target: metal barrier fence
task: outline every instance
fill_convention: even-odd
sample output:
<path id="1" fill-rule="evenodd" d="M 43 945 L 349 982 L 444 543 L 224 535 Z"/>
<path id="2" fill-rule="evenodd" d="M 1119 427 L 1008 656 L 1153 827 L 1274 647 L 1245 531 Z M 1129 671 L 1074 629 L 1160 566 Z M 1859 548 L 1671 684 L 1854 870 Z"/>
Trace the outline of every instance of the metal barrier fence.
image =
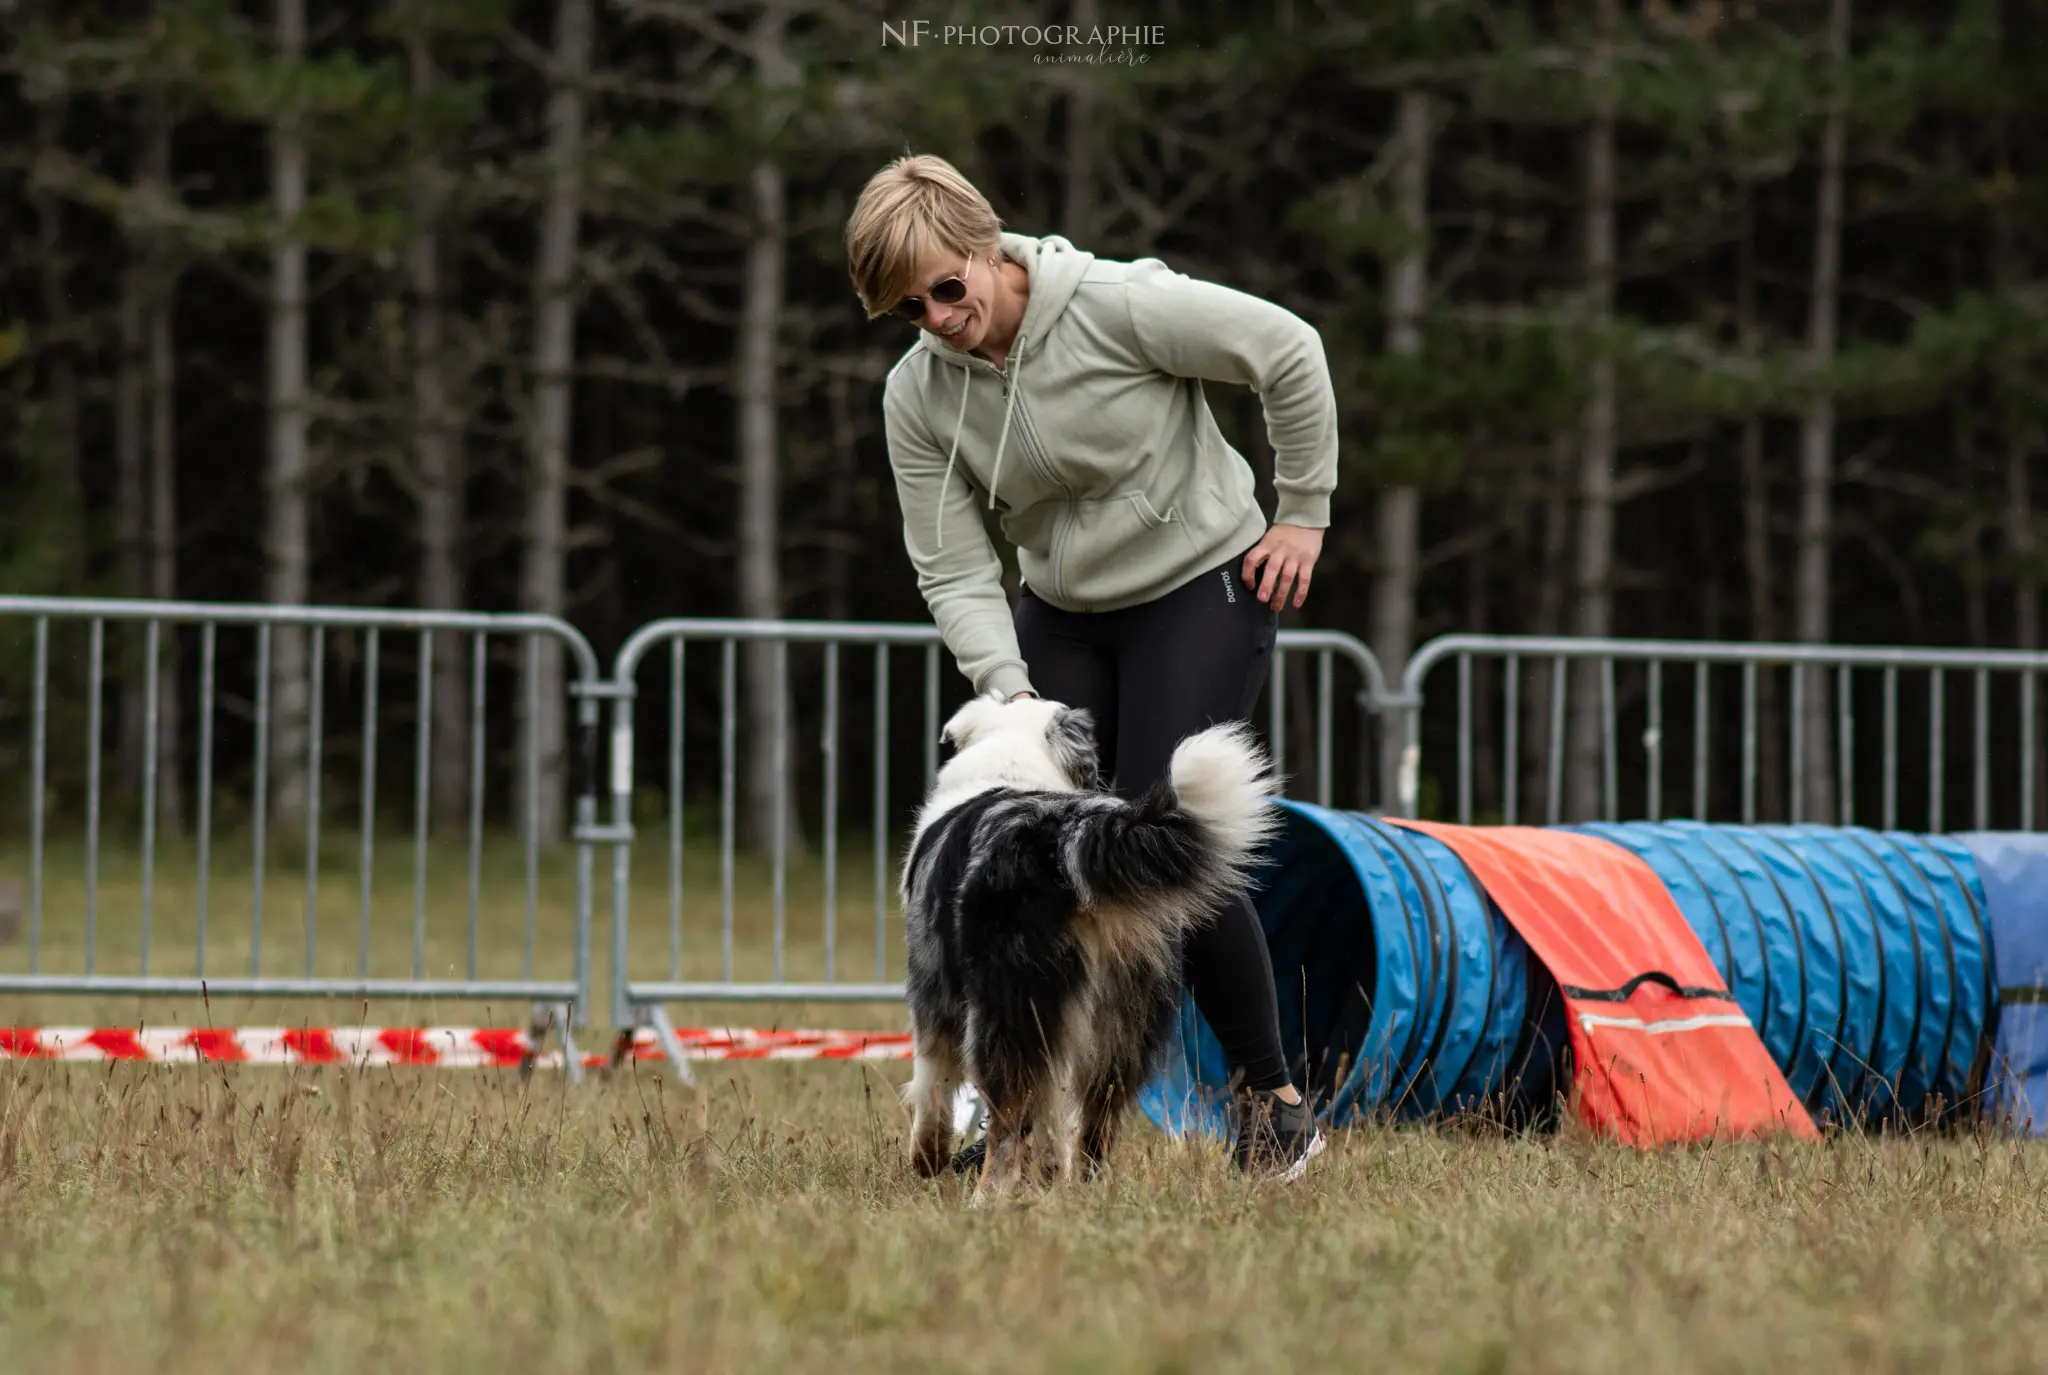
<path id="1" fill-rule="evenodd" d="M 611 919 L 606 996 L 612 1026 L 648 1023 L 676 1055 L 666 1003 L 895 1002 L 903 995 L 895 874 L 901 830 L 938 769 L 940 724 L 968 694 L 933 626 L 698 619 L 650 623 L 628 638 L 605 676 L 587 639 L 561 619 L 524 615 L 0 597 L 0 857 L 27 866 L 25 951 L 0 961 L 0 994 L 520 1000 L 584 1028 L 598 1002 L 592 947 L 596 847 L 611 846 Z M 2036 824 L 2039 690 L 2048 653 L 1448 635 L 1422 646 L 1393 692 L 1364 644 L 1337 632 L 1282 631 L 1260 725 L 1294 796 L 1364 810 L 1508 822 L 1665 817 L 1903 822 L 1934 832 L 1962 813 L 1978 828 Z M 634 912 L 634 845 L 661 866 L 662 921 Z M 542 655 L 560 656 L 559 739 L 538 727 Z M 353 892 L 326 873 L 336 811 L 352 822 Z M 132 825 L 138 846 L 113 856 L 115 887 L 101 855 L 104 836 Z M 279 918 L 278 883 L 297 891 Z"/>
<path id="2" fill-rule="evenodd" d="M 613 847 L 612 1017 L 621 1026 L 645 1017 L 682 1067 L 664 1004 L 680 1002 L 900 1002 L 902 941 L 891 939 L 897 833 L 938 770 L 940 725 L 970 689 L 942 658 L 941 640 L 932 625 L 705 620 L 658 621 L 634 633 L 614 659 L 610 836 Z M 1368 805 L 1373 755 L 1364 715 L 1386 692 L 1378 666 L 1362 643 L 1340 633 L 1283 631 L 1269 684 L 1265 731 L 1283 771 L 1301 755 L 1295 780 L 1326 805 L 1336 802 L 1348 760 L 1356 766 L 1342 795 L 1357 806 Z M 665 942 L 635 947 L 631 912 L 635 785 L 637 683 L 646 667 L 665 663 L 667 683 L 653 698 L 662 703 L 662 828 L 667 860 Z M 688 882 L 690 759 L 686 736 L 693 696 L 715 702 L 718 793 L 716 920 L 686 924 L 686 896 L 703 889 Z M 815 827 L 821 844 L 803 901 L 806 931 L 791 929 L 791 861 L 799 833 Z M 854 915 L 841 871 L 847 824 L 865 822 L 855 883 L 872 894 L 872 922 Z M 750 814 L 767 851 L 765 874 L 756 866 L 743 881 L 765 890 L 765 900 L 742 904 L 738 826 Z M 749 805 L 740 746 L 744 717 L 771 742 Z M 1336 683 L 1340 661 L 1357 681 L 1351 750 L 1341 751 Z M 892 746 L 906 728 L 919 732 L 922 778 L 891 778 Z M 816 748 L 797 749 L 791 724 L 799 684 L 815 694 Z M 907 650 L 920 661 L 916 704 L 891 688 L 897 659 Z M 1289 663 L 1312 656 L 1315 677 L 1290 679 Z M 636 972 L 665 956 L 666 978 L 643 978 Z M 849 785 L 863 785 L 858 807 L 842 805 Z M 847 748 L 854 734 L 865 734 L 865 750 Z"/>
<path id="3" fill-rule="evenodd" d="M 14 732 L 0 719 L 0 760 L 22 765 L 26 810 L 27 854 L 25 967 L 0 969 L 0 993 L 162 997 L 390 998 L 523 1001 L 559 1015 L 563 1032 L 587 1019 L 599 672 L 594 650 L 572 625 L 542 616 L 0 596 L 0 711 L 17 718 Z M 544 654 L 561 677 L 584 748 L 574 812 L 575 863 L 568 893 L 543 905 L 542 827 L 560 812 L 570 758 L 544 760 L 535 685 Z M 467 859 L 461 929 L 429 920 L 430 819 L 462 830 Z M 339 914 L 332 881 L 323 889 L 323 830 L 338 792 L 354 815 L 356 892 Z M 409 782 L 410 883 L 379 875 L 380 797 Z M 102 841 L 116 808 L 136 827 L 135 872 L 123 874 L 121 921 L 106 930 Z M 487 883 L 485 833 L 488 822 L 521 837 L 517 887 L 496 881 L 507 857 L 492 853 Z M 53 866 L 52 834 L 83 829 L 80 884 Z M 293 868 L 299 901 L 277 902 L 280 860 Z M 500 910 L 523 902 L 515 952 Z M 467 739 L 436 746 L 435 730 L 458 722 Z M 410 734 L 411 758 L 392 759 L 390 736 Z M 166 861 L 180 868 L 175 893 L 165 892 Z M 230 832 L 248 867 L 221 853 Z M 411 699 L 411 728 L 389 719 Z M 459 684 L 462 706 L 435 700 Z M 387 680 L 410 677 L 410 691 L 388 691 Z M 455 760 L 466 777 L 445 777 Z"/>
<path id="4" fill-rule="evenodd" d="M 1404 743 L 1396 791 L 1402 816 L 1428 811 L 1468 823 L 1478 814 L 1512 824 L 1531 812 L 1540 821 L 1688 818 L 1897 825 L 1937 832 L 1963 814 L 1976 829 L 2036 824 L 2038 675 L 2048 668 L 2048 653 L 1815 645 L 1449 635 L 1424 644 L 1404 669 L 1398 726 Z M 1424 745 L 1454 758 L 1434 780 L 1441 802 L 1424 808 Z M 1447 662 L 1456 668 L 1455 711 L 1425 689 Z M 1967 683 L 1967 701 L 1953 704 L 1948 688 L 1957 676 Z"/>

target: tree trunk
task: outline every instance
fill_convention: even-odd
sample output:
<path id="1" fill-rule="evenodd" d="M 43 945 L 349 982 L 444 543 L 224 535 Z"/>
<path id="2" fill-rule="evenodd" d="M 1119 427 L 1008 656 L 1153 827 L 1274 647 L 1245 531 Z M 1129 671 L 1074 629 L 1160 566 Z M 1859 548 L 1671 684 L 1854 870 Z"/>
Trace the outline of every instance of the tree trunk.
<path id="1" fill-rule="evenodd" d="M 1412 357 L 1422 349 L 1420 322 L 1426 303 L 1428 256 L 1428 186 L 1431 145 L 1431 103 L 1427 91 L 1410 88 L 1401 93 L 1396 133 L 1401 155 L 1395 177 L 1395 212 L 1412 237 L 1412 247 L 1388 265 L 1388 352 Z M 1420 550 L 1420 490 L 1412 484 L 1383 489 L 1376 505 L 1376 568 L 1373 585 L 1371 631 L 1373 653 L 1392 684 L 1396 684 L 1413 649 Z M 1395 713 L 1381 732 L 1380 777 L 1384 796 L 1391 796 L 1406 738 Z"/>
<path id="2" fill-rule="evenodd" d="M 1752 413 L 1743 420 L 1740 441 L 1745 571 L 1751 639 L 1758 642 L 1773 642 L 1779 635 L 1774 592 L 1776 587 L 1770 551 L 1771 491 L 1765 460 L 1763 415 Z M 1778 674 L 1759 674 L 1758 689 L 1759 790 L 1767 808 L 1784 796 L 1784 758 Z M 1755 303 L 1756 263 L 1753 219 L 1746 225 L 1740 244 L 1737 309 L 1741 351 L 1746 358 L 1756 359 L 1760 353 Z"/>
<path id="3" fill-rule="evenodd" d="M 1616 412 L 1615 364 L 1603 340 L 1595 349 L 1589 365 L 1590 392 L 1583 419 L 1582 448 L 1577 485 L 1576 555 L 1573 573 L 1572 632 L 1579 637 L 1605 637 L 1611 634 Z M 1615 12 L 1615 0 L 1602 0 L 1601 31 L 1593 53 L 1593 79 L 1603 86 L 1585 142 L 1584 228 L 1585 324 L 1598 333 L 1610 319 L 1615 275 L 1615 114 L 1612 95 L 1605 90 Z M 1566 781 L 1568 819 L 1584 819 L 1599 815 L 1602 807 L 1602 716 L 1597 663 L 1584 660 L 1572 687 Z"/>
<path id="4" fill-rule="evenodd" d="M 1098 155 L 1100 138 L 1097 88 L 1086 66 L 1072 63 L 1066 70 L 1070 79 L 1066 105 L 1063 233 L 1078 244 L 1092 248 L 1098 231 L 1100 165 Z M 1085 34 L 1102 23 L 1100 0 L 1073 0 L 1069 23 Z"/>
<path id="5" fill-rule="evenodd" d="M 2014 647 L 2029 651 L 2041 648 L 2039 587 L 2034 570 L 2039 553 L 2031 504 L 2030 454 L 2025 436 L 2015 432 L 2008 437 L 2006 453 L 2006 499 L 2004 522 L 2006 542 L 2016 568 L 2014 595 Z"/>
<path id="6" fill-rule="evenodd" d="M 1320 723 L 1317 707 L 1317 696 L 1320 689 L 1313 657 L 1302 655 L 1289 665 L 1284 688 L 1286 695 L 1286 731 L 1285 758 L 1292 762 L 1287 774 L 1293 780 L 1289 788 L 1293 796 L 1306 799 L 1320 798 L 1325 785 L 1320 769 L 1321 757 L 1317 749 L 1317 739 Z M 1329 789 L 1333 803 L 1338 799 L 1333 783 Z M 1331 755 L 1332 769 L 1334 773 L 1335 756 L 1333 748 Z"/>
<path id="7" fill-rule="evenodd" d="M 2006 450 L 2006 490 L 2003 517 L 2004 537 L 2014 568 L 2014 646 L 2026 652 L 2041 648 L 2038 568 L 2039 546 L 2035 531 L 2031 497 L 2030 438 L 2015 428 L 2009 432 Z M 2037 685 L 2034 718 L 2033 798 L 2022 800 L 2027 813 L 2021 824 L 2038 824 L 2041 816 L 2037 800 L 2048 776 L 2048 744 L 2040 725 L 2041 704 Z"/>
<path id="8" fill-rule="evenodd" d="M 1833 535 L 1832 514 L 1834 404 L 1824 393 L 1809 404 L 1802 416 L 1800 466 L 1801 491 L 1795 595 L 1796 637 L 1803 643 L 1821 644 L 1829 640 L 1830 553 Z M 1809 329 L 1809 360 L 1816 380 L 1830 367 L 1835 356 L 1847 115 L 1842 97 L 1833 96 L 1823 128 Z M 1808 669 L 1803 694 L 1803 752 L 1798 764 L 1804 801 L 1798 819 L 1830 825 L 1836 813 L 1831 728 L 1833 714 L 1826 672 Z M 1849 42 L 1850 0 L 1832 0 L 1826 43 L 1837 75 L 1845 66 Z"/>
<path id="9" fill-rule="evenodd" d="M 1983 572 L 1985 531 L 1981 522 L 1973 520 L 1966 527 L 1959 542 L 1962 565 L 1967 643 L 1973 648 L 1982 649 L 1990 647 L 1991 640 L 1987 582 Z"/>
<path id="10" fill-rule="evenodd" d="M 2029 412 L 2033 380 L 2024 368 L 2007 359 L 2000 364 L 1994 383 L 2001 402 L 1997 412 L 2003 419 L 2005 495 L 2001 524 L 2013 581 L 2013 646 L 2024 651 L 2038 651 L 2042 646 L 2040 546 L 2032 502 L 2031 466 L 2043 436 Z M 1994 282 L 2001 296 L 2011 297 L 2023 285 L 2011 196 L 1999 198 L 1991 209 Z M 2048 733 L 2040 728 L 2042 704 L 2037 684 L 2034 727 L 2033 796 L 2022 798 L 2022 826 L 2040 824 L 2039 796 L 2048 776 Z M 2001 126 L 1996 146 L 2000 179 L 2010 178 L 2010 130 Z"/>
<path id="11" fill-rule="evenodd" d="M 1563 631 L 1565 611 L 1567 567 L 1570 547 L 1571 485 L 1577 457 L 1573 447 L 1574 436 L 1567 432 L 1555 436 L 1548 456 L 1539 580 L 1534 613 L 1533 634 L 1552 637 Z M 1521 799 L 1518 819 L 1527 823 L 1547 823 L 1554 820 L 1547 807 L 1547 774 L 1552 765 L 1550 714 L 1554 680 L 1550 661 L 1537 660 L 1525 667 L 1524 717 L 1520 732 Z"/>
<path id="12" fill-rule="evenodd" d="M 175 430 L 175 368 L 173 316 L 179 271 L 168 236 L 158 232 L 150 242 L 151 278 L 146 307 L 149 448 L 148 555 L 150 595 L 165 601 L 177 596 L 177 520 Z M 158 825 L 166 835 L 182 834 L 184 811 L 180 778 L 182 699 L 174 634 L 165 634 L 160 682 L 158 736 Z M 149 138 L 145 174 L 160 194 L 170 194 L 172 118 L 162 89 L 152 89 L 145 104 Z"/>
<path id="13" fill-rule="evenodd" d="M 1774 602 L 1775 583 L 1770 553 L 1771 487 L 1766 467 L 1762 416 L 1752 415 L 1743 420 L 1741 444 L 1746 580 L 1752 641 L 1771 642 L 1780 637 Z M 1780 683 L 1777 673 L 1763 672 L 1758 676 L 1757 695 L 1759 805 L 1766 816 L 1785 795 L 1785 751 L 1783 745 Z"/>
<path id="14" fill-rule="evenodd" d="M 136 600 L 147 593 L 147 560 L 145 546 L 145 326 L 147 275 L 133 239 L 125 247 L 130 259 L 120 274 L 117 310 L 118 353 L 115 384 L 115 523 L 119 595 Z M 145 681 L 139 634 L 135 635 L 137 653 L 120 671 L 118 795 L 129 802 L 139 798 L 145 770 Z"/>
<path id="15" fill-rule="evenodd" d="M 411 366 L 414 468 L 419 490 L 420 602 L 427 610 L 458 611 L 465 603 L 461 545 L 465 512 L 459 429 L 450 417 L 445 359 L 445 305 L 441 268 L 442 232 L 446 200 L 442 169 L 429 150 L 420 150 L 411 188 L 415 231 L 408 247 L 407 268 L 413 310 Z M 433 686 L 430 810 L 435 827 L 452 827 L 465 818 L 470 776 L 469 702 L 473 645 L 467 636 L 437 636 Z M 426 36 L 415 30 L 406 40 L 412 95 L 420 103 L 430 98 L 436 72 Z"/>
<path id="16" fill-rule="evenodd" d="M 1503 800 L 1498 786 L 1502 775 L 1500 716 L 1482 705 L 1502 700 L 1497 686 L 1503 668 L 1498 662 L 1482 658 L 1473 661 L 1474 710 L 1472 752 L 1473 804 L 1475 819 L 1484 816 L 1498 820 Z M 1490 544 L 1474 549 L 1467 557 L 1463 632 L 1474 634 L 1490 633 L 1490 582 L 1495 572 L 1494 546 Z"/>
<path id="17" fill-rule="evenodd" d="M 64 504 L 70 529 L 64 542 L 62 583 L 74 587 L 91 565 L 85 514 L 84 476 L 80 440 L 80 395 L 77 364 L 79 322 L 72 304 L 62 199 L 53 189 L 38 187 L 31 192 L 36 218 L 38 253 L 38 281 L 48 345 L 47 393 L 51 435 L 65 486 Z M 38 146 L 53 149 L 61 143 L 67 110 L 60 99 L 37 106 Z"/>
<path id="18" fill-rule="evenodd" d="M 2030 462 L 2041 438 L 2025 415 L 2024 401 L 2029 393 L 2029 379 L 2009 362 L 2002 364 L 1996 383 L 2003 397 L 2006 485 L 2003 533 L 2014 575 L 2014 646 L 2031 651 L 2041 646 L 2040 585 L 2037 564 L 2039 545 L 2032 512 Z M 2010 197 L 1997 201 L 1992 212 L 1994 279 L 2001 295 L 2013 296 L 2022 285 Z M 2000 158 L 2002 172 L 2006 171 L 2004 139 L 2001 135 Z"/>
<path id="19" fill-rule="evenodd" d="M 269 460 L 266 472 L 265 599 L 275 605 L 305 604 L 309 585 L 309 470 L 307 360 L 307 248 L 296 223 L 307 198 L 307 155 L 295 112 L 280 114 L 271 132 L 272 203 L 277 239 L 272 255 L 272 290 L 268 338 Z M 284 826 L 303 816 L 305 804 L 308 682 L 305 634 L 294 627 L 274 629 L 269 759 L 272 814 Z M 306 46 L 305 0 L 275 0 L 276 42 L 281 59 L 289 66 L 303 60 Z"/>
<path id="20" fill-rule="evenodd" d="M 567 507 L 578 244 L 581 204 L 579 166 L 583 141 L 586 82 L 591 61 L 593 0 L 559 0 L 554 34 L 552 89 L 547 109 L 549 186 L 543 208 L 535 288 L 534 393 L 523 583 L 525 610 L 558 617 L 566 608 Z M 531 717 L 525 722 L 527 758 L 538 759 L 538 790 L 529 803 L 540 841 L 551 844 L 563 836 L 566 771 L 566 704 L 560 648 L 552 638 L 542 638 L 532 659 L 534 676 L 522 698 L 522 712 L 531 702 Z"/>
<path id="21" fill-rule="evenodd" d="M 783 609 L 780 563 L 780 441 L 777 428 L 778 347 L 784 309 L 787 220 L 783 172 L 771 157 L 753 167 L 750 182 L 753 233 L 746 254 L 735 385 L 740 473 L 738 550 L 740 615 L 755 620 L 780 619 Z M 778 673 L 778 664 L 786 665 L 786 646 L 755 640 L 746 650 L 748 677 L 754 688 L 746 696 L 747 751 L 741 829 L 748 844 L 765 850 L 774 839 L 780 797 L 785 842 L 797 845 L 796 808 L 787 781 L 794 731 L 788 716 L 789 685 Z M 785 9 L 773 3 L 758 13 L 752 36 L 757 81 L 773 91 L 794 84 L 794 71 L 784 47 Z M 778 770 L 777 722 L 786 729 L 781 749 L 784 768 Z"/>
<path id="22" fill-rule="evenodd" d="M 851 586 L 853 567 L 851 544 L 856 532 L 855 493 L 859 459 L 848 379 L 842 374 L 835 374 L 828 383 L 832 438 L 828 507 L 832 540 L 825 553 L 826 581 L 825 597 L 827 618 L 837 621 L 847 620 L 851 612 Z"/>

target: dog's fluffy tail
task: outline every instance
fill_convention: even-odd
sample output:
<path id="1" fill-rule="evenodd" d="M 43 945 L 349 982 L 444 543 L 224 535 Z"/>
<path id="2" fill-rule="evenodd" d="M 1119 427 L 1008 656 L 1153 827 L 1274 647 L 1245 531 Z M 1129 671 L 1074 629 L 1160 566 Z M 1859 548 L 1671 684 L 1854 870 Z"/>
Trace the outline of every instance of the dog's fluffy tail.
<path id="1" fill-rule="evenodd" d="M 1067 874 L 1084 901 L 1139 903 L 1177 895 L 1194 908 L 1206 907 L 1243 887 L 1254 864 L 1280 823 L 1271 801 L 1281 787 L 1247 726 L 1232 724 L 1211 728 L 1184 740 L 1172 755 L 1168 775 L 1133 803 L 1104 800 L 1080 809 L 1071 819 L 1062 850 Z M 1180 920 L 1162 909 L 1162 918 Z"/>
<path id="2" fill-rule="evenodd" d="M 1178 806 L 1200 826 L 1215 861 L 1233 879 L 1240 878 L 1279 828 L 1279 815 L 1271 802 L 1282 786 L 1247 725 L 1231 722 L 1190 736 L 1177 747 L 1170 761 L 1169 782 Z"/>

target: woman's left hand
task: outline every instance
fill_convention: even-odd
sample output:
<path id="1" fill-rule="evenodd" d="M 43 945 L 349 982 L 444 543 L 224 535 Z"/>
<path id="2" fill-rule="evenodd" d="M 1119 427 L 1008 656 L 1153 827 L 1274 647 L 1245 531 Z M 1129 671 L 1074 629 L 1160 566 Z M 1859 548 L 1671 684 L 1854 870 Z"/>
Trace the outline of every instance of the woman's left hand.
<path id="1" fill-rule="evenodd" d="M 1314 567 L 1319 557 L 1324 533 L 1321 529 L 1275 524 L 1246 556 L 1242 571 L 1243 581 L 1247 587 L 1256 586 L 1256 597 L 1277 611 L 1286 607 L 1289 591 L 1293 593 L 1293 606 L 1299 609 L 1307 596 Z"/>

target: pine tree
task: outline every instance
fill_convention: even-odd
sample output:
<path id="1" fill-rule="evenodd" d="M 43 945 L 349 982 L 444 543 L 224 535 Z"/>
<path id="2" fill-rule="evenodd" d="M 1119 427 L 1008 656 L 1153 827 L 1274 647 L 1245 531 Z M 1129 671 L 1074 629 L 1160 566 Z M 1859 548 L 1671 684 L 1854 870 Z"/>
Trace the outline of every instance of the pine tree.
<path id="1" fill-rule="evenodd" d="M 542 209 L 537 261 L 533 281 L 534 311 L 526 539 L 522 575 L 523 610 L 558 617 L 567 610 L 568 506 L 571 483 L 571 412 L 578 294 L 577 267 L 582 223 L 582 166 L 595 19 L 593 0 L 558 0 L 554 13 L 547 111 L 547 190 Z M 523 700 L 527 714 L 523 749 L 539 765 L 527 809 L 541 843 L 557 842 L 563 833 L 567 774 L 566 691 L 559 642 L 544 636 L 534 644 Z"/>
<path id="2" fill-rule="evenodd" d="M 402 51 L 406 81 L 403 188 L 407 225 L 403 262 L 405 313 L 403 458 L 393 457 L 394 473 L 417 507 L 417 604 L 435 611 L 467 610 L 470 548 L 465 427 L 473 406 L 466 382 L 477 347 L 463 338 L 454 277 L 475 187 L 464 160 L 483 123 L 488 83 L 468 71 L 494 53 L 492 41 L 508 17 L 502 0 L 410 1 L 390 6 L 380 30 Z M 430 808 L 435 826 L 450 827 L 463 818 L 470 784 L 470 645 L 462 636 L 437 635 L 432 692 Z"/>

